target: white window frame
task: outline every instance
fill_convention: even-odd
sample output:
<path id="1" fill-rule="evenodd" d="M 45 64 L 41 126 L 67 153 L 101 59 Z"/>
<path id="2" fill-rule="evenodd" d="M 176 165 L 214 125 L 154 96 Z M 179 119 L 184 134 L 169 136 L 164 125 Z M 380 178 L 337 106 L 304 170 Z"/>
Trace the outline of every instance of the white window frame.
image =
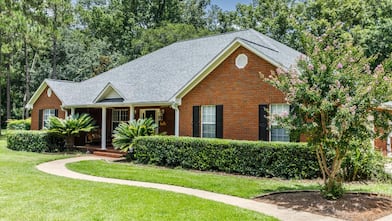
<path id="1" fill-rule="evenodd" d="M 56 116 L 56 109 L 44 109 L 42 113 L 43 116 L 42 117 L 43 122 L 42 123 L 42 128 L 47 129 L 49 125 L 49 121 L 50 117 L 55 116 Z"/>
<path id="2" fill-rule="evenodd" d="M 114 124 L 116 123 L 120 124 L 122 122 L 127 122 L 129 119 L 129 109 L 112 109 L 112 131 L 114 131 Z M 119 113 L 118 114 L 115 118 L 115 113 Z"/>
<path id="3" fill-rule="evenodd" d="M 202 106 L 201 107 L 200 118 L 200 122 L 201 128 L 200 135 L 201 137 L 210 138 L 216 138 L 216 126 L 217 128 L 216 119 L 216 105 L 204 105 Z M 214 136 L 210 137 L 211 136 L 204 136 L 204 125 L 215 125 L 215 127 Z M 212 108 L 213 106 L 213 116 L 212 121 L 208 121 L 204 122 L 204 121 L 206 117 L 204 115 L 204 109 L 207 108 Z"/>
<path id="4" fill-rule="evenodd" d="M 290 137 L 289 132 L 288 130 L 278 126 L 277 122 L 275 121 L 271 121 L 269 124 L 269 140 L 272 142 L 290 142 Z M 290 112 L 290 105 L 285 103 L 275 103 L 269 105 L 269 111 L 271 114 L 271 115 L 283 113 L 285 111 L 286 111 L 288 115 Z M 279 137 L 283 137 L 288 139 L 277 140 L 273 140 L 272 134 L 272 130 L 275 129 L 282 129 L 286 131 L 287 136 L 277 136 Z M 275 112 L 273 112 L 273 106 L 275 106 L 279 107 L 279 110 Z"/>
<path id="5" fill-rule="evenodd" d="M 157 125 L 156 132 L 157 133 L 159 133 L 159 117 L 160 109 L 158 108 L 148 108 L 146 109 L 140 109 L 139 113 L 139 115 L 140 113 L 139 118 L 145 119 L 146 117 L 146 112 L 149 111 L 155 111 L 155 119 L 153 119 L 155 124 Z"/>

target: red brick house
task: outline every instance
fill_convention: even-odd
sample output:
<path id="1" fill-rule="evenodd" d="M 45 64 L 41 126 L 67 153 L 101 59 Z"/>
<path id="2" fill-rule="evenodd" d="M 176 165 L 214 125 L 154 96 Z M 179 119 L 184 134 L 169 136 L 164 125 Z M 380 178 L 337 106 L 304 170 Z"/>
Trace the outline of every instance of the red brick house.
<path id="1" fill-rule="evenodd" d="M 84 140 L 88 143 L 97 138 L 104 150 L 110 141 L 113 130 L 119 122 L 151 116 L 159 126 L 158 132 L 165 132 L 170 135 L 204 137 L 211 137 L 246 140 L 290 141 L 288 132 L 265 118 L 265 108 L 269 108 L 272 113 L 289 112 L 289 105 L 285 103 L 284 94 L 262 80 L 278 67 L 286 69 L 295 64 L 301 53 L 253 30 L 236 32 L 175 43 L 82 82 L 57 81 L 48 79 L 44 81 L 28 103 L 28 107 L 32 108 L 32 129 L 36 130 L 44 128 L 49 117 L 53 115 L 63 117 L 72 113 L 90 113 L 99 125 L 99 131 Z"/>

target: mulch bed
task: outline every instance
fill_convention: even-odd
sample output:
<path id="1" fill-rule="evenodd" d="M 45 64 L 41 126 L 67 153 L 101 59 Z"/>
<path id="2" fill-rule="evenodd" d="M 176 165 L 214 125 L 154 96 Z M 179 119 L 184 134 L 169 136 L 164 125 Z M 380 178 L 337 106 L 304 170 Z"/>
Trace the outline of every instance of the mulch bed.
<path id="1" fill-rule="evenodd" d="M 290 208 L 295 210 L 304 211 L 321 215 L 334 217 L 346 220 L 359 221 L 372 221 L 388 215 L 392 213 L 392 198 L 375 194 L 363 193 L 347 193 L 340 199 L 334 201 L 326 200 L 322 197 L 320 193 L 315 191 L 297 191 L 295 192 L 286 192 L 269 194 L 255 198 L 255 200 L 278 205 L 286 208 Z"/>

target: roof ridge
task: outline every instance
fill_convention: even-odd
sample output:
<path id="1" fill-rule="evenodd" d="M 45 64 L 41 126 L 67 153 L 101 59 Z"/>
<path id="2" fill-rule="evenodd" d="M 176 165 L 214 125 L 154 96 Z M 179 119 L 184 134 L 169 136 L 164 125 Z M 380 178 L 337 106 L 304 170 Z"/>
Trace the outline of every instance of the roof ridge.
<path id="1" fill-rule="evenodd" d="M 165 46 L 166 47 L 174 44 L 181 43 L 189 41 L 197 40 L 202 39 L 215 37 L 227 35 L 241 32 L 252 31 L 250 30 L 256 31 L 252 29 L 244 29 L 242 30 L 233 31 L 222 33 L 216 33 L 209 35 L 199 37 L 191 38 L 193 39 L 180 40 L 173 43 L 169 45 Z"/>
<path id="2" fill-rule="evenodd" d="M 277 52 L 281 52 L 275 47 L 276 46 L 272 44 L 275 43 L 276 40 L 273 39 L 264 34 L 261 33 L 253 29 L 250 30 L 257 36 L 257 37 L 263 41 L 268 41 L 268 43 L 270 43 L 272 47 L 268 47 L 263 45 L 258 44 L 254 42 L 251 42 L 262 47 L 264 47 L 268 49 L 270 49 Z M 273 40 L 272 42 L 270 41 Z"/>
<path id="3" fill-rule="evenodd" d="M 254 44 L 261 47 L 265 48 L 272 51 L 277 52 L 279 53 L 280 51 L 276 49 L 269 47 L 268 47 L 264 45 L 259 44 L 249 40 L 242 38 L 238 38 L 244 41 L 248 42 L 252 44 Z"/>
<path id="4" fill-rule="evenodd" d="M 59 82 L 66 83 L 81 83 L 79 82 L 71 81 L 67 80 L 55 79 L 46 78 L 45 81 Z"/>

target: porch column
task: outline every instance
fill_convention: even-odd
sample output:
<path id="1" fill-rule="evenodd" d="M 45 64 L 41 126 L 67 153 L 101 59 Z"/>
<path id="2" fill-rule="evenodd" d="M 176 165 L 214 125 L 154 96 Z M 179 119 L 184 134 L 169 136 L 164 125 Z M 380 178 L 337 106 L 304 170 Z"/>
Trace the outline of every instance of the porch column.
<path id="1" fill-rule="evenodd" d="M 129 121 L 131 121 L 135 119 L 135 115 L 134 114 L 135 110 L 134 106 L 130 106 Z"/>
<path id="2" fill-rule="evenodd" d="M 74 115 L 75 113 L 75 108 L 71 108 L 71 115 Z"/>
<path id="3" fill-rule="evenodd" d="M 174 111 L 175 109 L 175 136 L 177 136 L 178 138 L 179 134 L 179 126 L 180 126 L 179 122 L 180 112 L 178 106 L 175 106 Z"/>
<path id="4" fill-rule="evenodd" d="M 101 149 L 105 150 L 106 148 L 106 114 L 107 116 L 106 111 L 106 107 L 102 107 L 102 116 L 101 133 Z"/>

